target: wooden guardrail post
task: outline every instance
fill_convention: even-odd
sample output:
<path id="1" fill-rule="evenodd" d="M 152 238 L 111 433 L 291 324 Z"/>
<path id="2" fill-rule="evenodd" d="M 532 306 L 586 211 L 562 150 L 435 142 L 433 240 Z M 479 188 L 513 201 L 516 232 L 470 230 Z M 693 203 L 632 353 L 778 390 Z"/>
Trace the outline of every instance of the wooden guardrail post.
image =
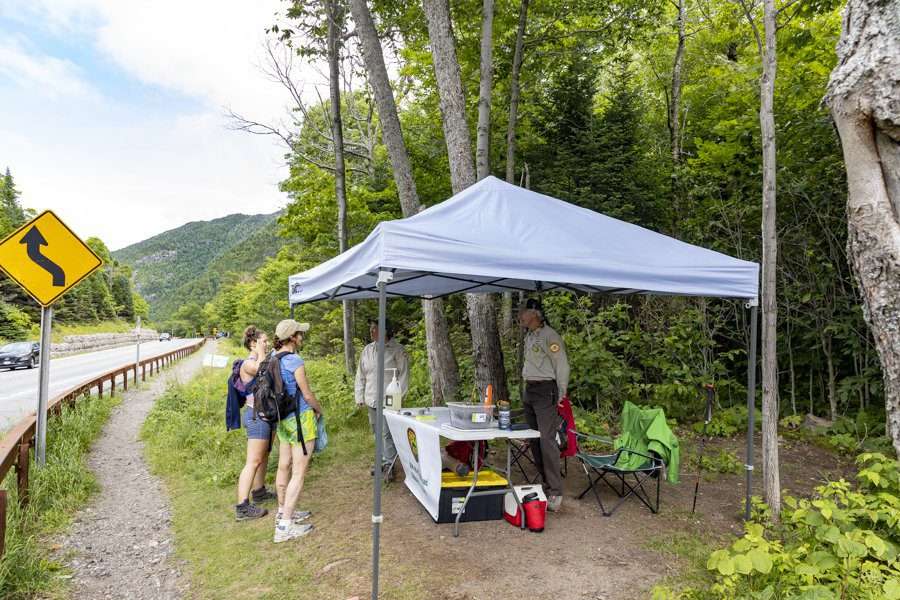
<path id="1" fill-rule="evenodd" d="M 29 496 L 29 460 L 30 456 L 29 451 L 30 443 L 23 440 L 19 442 L 18 455 L 16 465 L 18 500 L 20 506 L 24 508 L 28 504 Z"/>
<path id="2" fill-rule="evenodd" d="M 3 556 L 5 549 L 6 517 L 7 509 L 7 494 L 6 490 L 0 490 L 0 557 Z"/>
<path id="3" fill-rule="evenodd" d="M 122 372 L 123 380 L 123 391 L 127 391 L 128 387 L 128 379 L 127 370 L 126 370 Z"/>
<path id="4" fill-rule="evenodd" d="M 98 379 L 97 383 L 98 391 L 98 397 L 102 398 L 103 394 L 103 381 Z"/>

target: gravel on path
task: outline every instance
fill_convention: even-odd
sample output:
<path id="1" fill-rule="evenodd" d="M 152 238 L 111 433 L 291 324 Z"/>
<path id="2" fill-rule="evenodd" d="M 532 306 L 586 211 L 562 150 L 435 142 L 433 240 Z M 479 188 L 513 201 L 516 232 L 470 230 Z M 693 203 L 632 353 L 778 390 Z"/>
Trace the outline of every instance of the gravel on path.
<path id="1" fill-rule="evenodd" d="M 144 444 L 138 437 L 142 425 L 155 400 L 171 382 L 185 382 L 201 368 L 203 354 L 214 351 L 214 346 L 208 344 L 203 349 L 177 363 L 145 384 L 142 389 L 126 392 L 121 404 L 115 408 L 89 456 L 88 463 L 98 480 L 100 490 L 88 506 L 77 513 L 71 531 L 59 547 L 73 572 L 71 591 L 73 598 L 96 599 L 174 600 L 186 594 L 188 583 L 183 567 L 175 558 L 169 503 L 161 482 L 149 472 L 143 453 Z"/>

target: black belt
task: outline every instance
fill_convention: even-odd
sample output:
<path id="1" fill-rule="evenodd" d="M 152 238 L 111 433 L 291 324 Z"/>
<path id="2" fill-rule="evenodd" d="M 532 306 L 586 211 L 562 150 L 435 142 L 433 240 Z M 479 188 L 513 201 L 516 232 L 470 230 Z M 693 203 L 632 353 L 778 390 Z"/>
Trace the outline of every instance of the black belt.
<path id="1" fill-rule="evenodd" d="M 555 384 L 557 380 L 525 380 L 526 385 L 533 385 L 548 384 L 552 383 Z"/>

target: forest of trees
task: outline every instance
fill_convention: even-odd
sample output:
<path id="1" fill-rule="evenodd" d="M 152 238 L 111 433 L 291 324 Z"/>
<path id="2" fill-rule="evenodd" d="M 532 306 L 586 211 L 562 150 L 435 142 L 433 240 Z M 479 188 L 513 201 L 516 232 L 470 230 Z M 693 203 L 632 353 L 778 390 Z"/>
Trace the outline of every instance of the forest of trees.
<path id="1" fill-rule="evenodd" d="M 132 289 L 132 270 L 111 258 L 109 250 L 100 239 L 92 237 L 85 241 L 104 262 L 104 266 L 68 292 L 54 305 L 54 316 L 57 321 L 66 324 L 85 324 L 116 320 L 134 321 L 137 316 L 148 317 L 149 305 Z M 12 280 L 0 272 L 0 341 L 7 340 L 14 341 L 37 338 L 37 329 L 40 324 L 40 306 Z M 35 216 L 32 211 L 23 208 L 20 201 L 21 194 L 8 167 L 0 181 L 0 240 Z"/>
<path id="2" fill-rule="evenodd" d="M 779 418 L 808 413 L 845 426 L 857 449 L 873 444 L 888 451 L 885 379 L 848 254 L 847 178 L 840 140 L 824 97 L 836 62 L 843 4 L 836 1 L 773 2 L 668 0 L 663 2 L 426 1 L 422 2 L 296 3 L 271 31 L 268 64 L 297 120 L 286 129 L 252 120 L 252 115 L 233 115 L 235 128 L 277 136 L 285 145 L 291 173 L 281 186 L 291 199 L 280 224 L 287 245 L 252 278 L 224 288 L 197 318 L 235 333 L 250 322 L 270 329 L 287 313 L 286 276 L 320 263 L 364 238 L 380 220 L 405 216 L 445 199 L 487 173 L 689 242 L 763 264 L 762 401 L 769 444 L 774 444 Z M 653 297 L 613 298 L 545 294 L 551 320 L 565 337 L 573 362 L 572 395 L 577 403 L 604 416 L 615 415 L 625 400 L 663 406 L 671 417 L 692 422 L 702 415 L 701 383 L 716 383 L 720 407 L 739 407 L 744 400 L 749 326 L 743 306 L 733 301 Z M 433 303 L 392 302 L 389 309 L 414 355 L 413 390 L 438 402 L 469 395 L 473 385 L 508 382 L 511 396 L 517 398 L 517 329 L 511 325 L 511 299 L 453 297 L 436 310 Z M 361 302 L 346 308 L 326 303 L 300 307 L 300 318 L 316 323 L 306 350 L 322 354 L 347 351 L 345 333 L 361 344 L 374 306 Z M 339 101 L 304 98 L 296 62 L 329 60 Z M 472 348 L 499 338 L 502 366 L 474 364 Z"/>

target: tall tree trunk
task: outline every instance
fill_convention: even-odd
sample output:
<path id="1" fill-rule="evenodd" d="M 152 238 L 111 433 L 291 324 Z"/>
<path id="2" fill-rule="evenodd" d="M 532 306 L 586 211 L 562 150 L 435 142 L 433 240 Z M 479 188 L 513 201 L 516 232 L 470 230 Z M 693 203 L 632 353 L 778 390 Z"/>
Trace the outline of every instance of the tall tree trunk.
<path id="1" fill-rule="evenodd" d="M 677 23 L 677 43 L 672 75 L 671 96 L 669 111 L 670 146 L 673 162 L 676 168 L 681 162 L 681 138 L 680 125 L 682 90 L 682 74 L 686 35 L 685 36 L 686 4 L 687 0 L 678 0 L 677 5 L 678 14 Z"/>
<path id="2" fill-rule="evenodd" d="M 836 389 L 836 377 L 831 335 L 821 330 L 820 331 L 820 341 L 826 361 L 827 371 L 827 391 L 828 397 L 830 421 L 836 422 L 838 415 L 838 411 Z"/>
<path id="3" fill-rule="evenodd" d="M 448 0 L 423 0 L 423 7 L 428 23 L 429 37 L 439 95 L 444 134 L 448 151 L 451 181 L 454 194 L 464 190 L 476 181 L 476 173 L 472 158 L 471 142 L 465 111 L 465 99 L 452 29 Z M 493 384 L 496 398 L 508 398 L 506 378 L 493 296 L 485 294 L 468 294 L 466 298 L 473 346 L 476 385 L 481 391 L 489 384 Z"/>
<path id="4" fill-rule="evenodd" d="M 366 0 L 351 0 L 350 7 L 362 48 L 364 61 L 370 85 L 372 86 L 381 125 L 383 138 L 391 163 L 403 215 L 407 217 L 418 213 L 422 209 L 417 193 L 408 151 L 403 137 L 397 109 L 384 59 L 382 47 Z M 457 399 L 459 381 L 458 367 L 451 343 L 441 300 L 423 300 L 422 305 L 426 331 L 426 341 L 433 399 L 435 406 Z"/>
<path id="5" fill-rule="evenodd" d="M 883 371 L 887 421 L 894 449 L 900 460 L 900 104 L 896 101 L 900 96 L 900 6 L 896 0 L 849 0 L 845 9 L 841 37 L 837 47 L 838 63 L 831 75 L 826 97 L 841 140 L 848 179 L 848 255 L 863 298 L 865 318 L 871 328 Z"/>
<path id="6" fill-rule="evenodd" d="M 478 180 L 482 179 L 490 174 L 490 128 L 492 84 L 493 70 L 492 60 L 493 20 L 494 4 L 493 0 L 483 0 L 480 75 L 478 110 L 478 118 L 476 136 L 476 175 Z"/>
<path id="7" fill-rule="evenodd" d="M 327 55 L 329 66 L 330 107 L 333 144 L 335 159 L 335 189 L 338 211 L 338 229 L 339 251 L 344 252 L 348 247 L 346 181 L 343 136 L 343 128 L 341 114 L 340 73 L 339 56 L 341 31 L 343 27 L 343 14 L 336 0 L 325 0 L 325 7 L 328 20 L 327 47 Z M 345 299 L 342 303 L 343 338 L 345 365 L 346 371 L 353 376 L 355 370 L 355 350 L 353 340 L 353 304 Z"/>
<path id="8" fill-rule="evenodd" d="M 764 0 L 764 50 L 762 54 L 762 63 L 760 121 L 761 126 L 763 158 L 762 270 L 763 274 L 762 293 L 763 338 L 762 369 L 763 396 L 762 401 L 762 420 L 763 474 L 765 498 L 775 518 L 779 518 L 781 505 L 778 436 L 778 415 L 777 316 L 776 282 L 777 266 L 776 196 L 776 148 L 774 114 L 774 86 L 776 74 L 776 17 L 775 0 Z"/>
<path id="9" fill-rule="evenodd" d="M 506 153 L 506 182 L 515 184 L 516 133 L 520 92 L 520 76 L 524 52 L 524 38 L 526 30 L 529 0 L 521 0 L 513 60 L 510 78 L 510 100 L 506 140 L 507 144 Z M 516 331 L 513 314 L 513 297 L 512 292 L 503 293 L 502 319 L 504 335 L 512 337 Z"/>
<path id="10" fill-rule="evenodd" d="M 518 108 L 520 96 L 520 76 L 524 53 L 524 38 L 526 30 L 529 0 L 521 0 L 513 61 L 510 78 L 510 103 L 508 117 L 506 159 L 506 182 L 515 184 L 516 133 L 518 114 Z"/>

